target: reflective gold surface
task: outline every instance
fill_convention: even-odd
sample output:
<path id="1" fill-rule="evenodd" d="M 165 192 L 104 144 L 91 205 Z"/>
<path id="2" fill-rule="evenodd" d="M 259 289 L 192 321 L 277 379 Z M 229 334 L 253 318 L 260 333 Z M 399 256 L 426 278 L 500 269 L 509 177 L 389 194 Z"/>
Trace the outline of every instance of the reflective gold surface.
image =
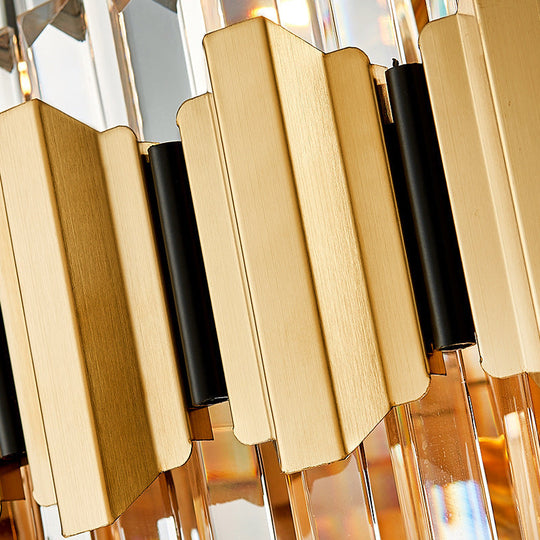
<path id="1" fill-rule="evenodd" d="M 39 503 L 46 506 L 55 504 L 56 498 L 50 466 L 48 450 L 34 372 L 31 349 L 28 337 L 17 272 L 12 247 L 4 199 L 3 195 L 0 199 L 0 272 L 2 276 L 0 280 L 0 296 L 6 334 L 12 357 L 12 369 L 17 392 L 19 410 L 24 433 L 26 449 L 34 480 L 34 496 Z"/>
<path id="2" fill-rule="evenodd" d="M 186 102 L 179 111 L 179 121 L 227 379 L 235 430 L 241 442 L 254 444 L 275 437 L 283 469 L 288 472 L 343 458 L 354 449 L 393 404 L 420 397 L 429 382 L 397 216 L 368 61 L 363 53 L 351 49 L 325 55 L 267 20 L 255 19 L 209 35 L 205 40 L 216 106 L 209 95 Z M 410 353 L 404 371 L 401 352 L 405 347 Z"/>
<path id="3" fill-rule="evenodd" d="M 134 134 L 124 127 L 100 134 L 46 105 L 35 101 L 5 112 L 0 119 L 0 173 L 12 248 L 2 255 L 18 285 L 10 296 L 2 296 L 2 304 L 9 306 L 4 318 L 20 328 L 21 336 L 8 331 L 8 339 L 15 366 L 21 359 L 32 362 L 63 530 L 67 535 L 111 523 L 152 481 L 160 471 L 186 462 L 191 448 L 189 432 L 147 202 L 139 151 Z M 37 399 L 30 388 L 19 386 L 23 378 L 16 378 L 21 402 Z M 26 325 L 26 337 L 22 332 L 23 320 Z"/>
<path id="4" fill-rule="evenodd" d="M 460 3 L 460 13 L 428 24 L 422 33 L 420 42 L 465 273 L 484 368 L 493 376 L 504 377 L 526 371 L 537 375 L 540 369 L 538 280 L 539 254 L 537 209 L 540 198 L 538 187 L 536 165 L 540 120 L 536 103 L 540 85 L 538 58 L 530 53 L 540 44 L 540 27 L 536 1 L 527 0 L 519 4 L 519 10 L 512 1 L 485 2 L 480 0 Z"/>

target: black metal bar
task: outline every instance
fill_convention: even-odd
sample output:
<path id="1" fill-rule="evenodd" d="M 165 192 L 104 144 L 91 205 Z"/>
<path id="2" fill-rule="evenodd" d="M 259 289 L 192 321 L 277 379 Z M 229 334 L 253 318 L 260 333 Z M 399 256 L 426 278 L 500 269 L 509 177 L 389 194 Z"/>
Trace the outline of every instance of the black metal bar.
<path id="1" fill-rule="evenodd" d="M 175 312 L 180 334 L 189 391 L 192 406 L 203 406 L 219 402 L 227 399 L 227 394 L 217 336 L 193 205 L 181 143 L 176 141 L 152 146 L 149 150 L 149 155 L 166 257 L 166 267 L 169 273 Z"/>
<path id="2" fill-rule="evenodd" d="M 442 350 L 460 348 L 475 342 L 474 327 L 452 214 L 444 172 L 423 68 L 421 64 L 396 65 L 386 72 L 389 96 L 403 162 L 406 182 L 427 294 L 433 332 L 434 348 Z"/>

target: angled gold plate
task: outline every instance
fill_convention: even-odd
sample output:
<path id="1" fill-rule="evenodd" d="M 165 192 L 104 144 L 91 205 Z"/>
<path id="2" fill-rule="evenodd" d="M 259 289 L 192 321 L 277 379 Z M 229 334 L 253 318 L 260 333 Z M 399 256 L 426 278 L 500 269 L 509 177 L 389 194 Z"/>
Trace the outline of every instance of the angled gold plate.
<path id="1" fill-rule="evenodd" d="M 9 297 L 6 318 L 16 317 L 12 325 L 22 332 L 20 316 L 23 309 L 27 332 L 26 341 L 8 336 L 15 364 L 22 357 L 25 369 L 31 356 L 58 505 L 65 535 L 110 524 L 162 471 L 185 463 L 191 450 L 189 430 L 149 212 L 136 136 L 126 128 L 117 128 L 101 134 L 36 100 L 4 113 L 0 118 L 0 175 L 13 256 L 6 264 L 12 278 L 16 273 L 20 298 Z M 19 388 L 22 377 L 17 382 L 19 396 L 27 397 L 28 390 Z"/>
<path id="2" fill-rule="evenodd" d="M 3 194 L 0 201 L 0 301 L 11 358 L 13 375 L 17 391 L 19 411 L 23 428 L 28 461 L 31 468 L 34 488 L 33 496 L 40 505 L 47 506 L 57 503 L 49 460 L 49 455 L 34 372 L 32 357 L 27 331 L 24 310 L 22 305 L 18 279 Z"/>
<path id="3" fill-rule="evenodd" d="M 289 472 L 343 458 L 357 446 L 393 404 L 415 399 L 424 392 L 429 382 L 393 195 L 369 65 L 363 52 L 348 49 L 327 56 L 281 28 L 263 19 L 255 19 L 206 36 L 205 43 L 214 93 L 185 103 L 180 110 L 179 120 L 219 336 L 236 434 L 243 442 L 254 443 L 276 438 L 283 470 Z M 403 370 L 404 353 L 408 368 Z"/>
<path id="4" fill-rule="evenodd" d="M 460 3 L 460 13 L 429 24 L 422 33 L 420 41 L 463 262 L 484 369 L 493 376 L 504 377 L 526 371 L 535 374 L 540 373 L 539 306 L 540 223 L 537 215 L 540 202 L 540 185 L 537 180 L 536 161 L 540 136 L 540 115 L 536 102 L 540 87 L 539 60 L 529 52 L 540 45 L 540 23 L 536 2 L 527 0 L 517 7 L 512 1 L 488 2 L 480 1 Z"/>

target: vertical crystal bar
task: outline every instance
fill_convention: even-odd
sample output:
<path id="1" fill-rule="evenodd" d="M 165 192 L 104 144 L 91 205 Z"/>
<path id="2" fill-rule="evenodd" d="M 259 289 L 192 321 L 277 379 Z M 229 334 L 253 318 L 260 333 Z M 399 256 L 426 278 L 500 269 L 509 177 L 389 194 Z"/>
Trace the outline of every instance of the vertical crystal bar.
<path id="1" fill-rule="evenodd" d="M 194 446 L 191 457 L 185 465 L 166 473 L 169 487 L 169 493 L 176 516 L 181 538 L 205 540 L 213 540 L 213 535 L 209 516 L 207 487 L 203 479 L 202 471 L 204 471 L 201 460 L 199 446 Z"/>
<path id="2" fill-rule="evenodd" d="M 212 540 L 213 536 L 208 515 L 208 509 L 204 492 L 206 486 L 201 481 L 199 455 L 195 451 L 187 464 L 181 467 L 162 474 L 153 483 L 116 521 L 113 525 L 90 532 L 92 540 L 173 540 L 177 538 L 185 539 Z"/>
<path id="3" fill-rule="evenodd" d="M 403 415 L 400 419 L 399 429 L 408 433 L 417 454 L 418 473 L 422 486 L 434 538 L 466 538 L 489 539 L 497 537 L 485 474 L 483 466 L 462 363 L 461 350 L 445 353 L 446 376 L 432 374 L 432 381 L 426 396 L 418 401 L 404 406 Z"/>
<path id="4" fill-rule="evenodd" d="M 519 537 L 528 538 L 522 535 L 520 523 L 517 512 L 516 495 L 512 481 L 507 449 L 501 418 L 497 411 L 493 393 L 487 376 L 481 366 L 477 347 L 472 347 L 463 351 L 463 361 L 468 389 L 474 414 L 481 453 L 494 515 L 495 523 L 499 539 L 507 539 Z"/>
<path id="5" fill-rule="evenodd" d="M 281 471 L 276 449 L 274 442 L 271 441 L 257 446 L 257 451 L 259 458 L 259 462 L 264 478 L 269 502 L 269 506 L 277 539 L 283 539 L 294 538 L 295 534 L 295 528 L 290 501 L 288 496 L 287 475 Z"/>
<path id="6" fill-rule="evenodd" d="M 228 402 L 210 407 L 214 437 L 213 441 L 194 442 L 194 446 L 200 447 L 208 491 L 209 512 L 215 539 L 224 539 L 234 538 L 238 540 L 256 538 L 262 540 L 276 538 L 268 499 L 256 449 L 242 444 L 234 437 Z"/>
<path id="7" fill-rule="evenodd" d="M 357 47 L 364 51 L 369 57 L 373 64 L 390 66 L 393 58 L 398 55 L 396 39 L 390 9 L 385 0 L 365 0 L 361 2 L 354 0 L 332 0 L 332 10 L 334 15 L 339 47 Z"/>
<path id="8" fill-rule="evenodd" d="M 177 111 L 180 104 L 192 96 L 178 20 L 176 1 L 156 0 L 109 0 L 110 14 L 114 39 L 117 49 L 119 67 L 124 89 L 129 90 L 125 100 L 132 100 L 138 115 L 138 121 L 140 128 L 140 138 L 159 142 L 179 139 L 178 131 L 175 121 Z"/>
<path id="9" fill-rule="evenodd" d="M 500 380 L 489 376 L 489 381 L 502 425 L 506 446 L 505 450 L 508 458 L 516 504 L 520 522 L 522 539 L 540 539 L 540 452 L 537 428 L 532 409 L 533 403 L 527 374 L 521 374 Z"/>
<path id="10" fill-rule="evenodd" d="M 418 30 L 414 10 L 410 0 L 388 0 L 388 5 L 392 15 L 399 54 L 399 58 L 402 63 L 411 63 L 420 61 L 420 52 L 418 46 Z"/>
<path id="11" fill-rule="evenodd" d="M 206 61 L 202 46 L 202 41 L 205 34 L 235 23 L 251 18 L 262 16 L 281 25 L 300 37 L 326 52 L 339 48 L 332 7 L 328 0 L 202 0 L 195 2 L 189 0 L 178 0 L 178 15 L 192 94 L 199 95 L 209 91 L 210 85 L 207 73 Z"/>
<path id="12" fill-rule="evenodd" d="M 193 95 L 199 95 L 209 90 L 206 62 L 201 44 L 205 34 L 233 23 L 253 17 L 263 16 L 281 25 L 325 52 L 329 52 L 344 47 L 358 47 L 365 51 L 374 63 L 390 65 L 393 57 L 397 56 L 396 40 L 390 10 L 385 0 L 367 0 L 360 2 L 352 0 L 202 0 L 195 2 L 188 0 L 179 0 L 178 13 L 182 34 L 187 66 Z M 414 13 L 410 8 L 405 14 L 412 14 L 414 22 Z M 412 27 L 409 31 L 414 32 L 416 27 Z"/>
<path id="13" fill-rule="evenodd" d="M 84 3 L 80 0 L 51 1 L 43 3 L 22 0 L 17 2 L 19 33 L 24 60 L 27 64 L 32 89 L 31 97 L 37 97 L 90 125 L 101 130 L 111 125 L 102 96 L 89 27 L 91 17 L 86 12 Z M 124 124 L 127 119 L 127 110 L 119 98 L 116 105 L 123 114 L 115 115 Z"/>
<path id="14" fill-rule="evenodd" d="M 91 533 L 93 540 L 106 540 L 117 537 L 124 539 L 151 539 L 156 538 L 170 540 L 177 538 L 175 517 L 173 513 L 168 495 L 167 478 L 162 474 L 156 479 L 134 503 L 124 512 L 112 526 L 96 530 Z"/>
<path id="15" fill-rule="evenodd" d="M 130 126 L 140 138 L 159 142 L 178 138 L 175 116 L 180 103 L 191 96 L 175 2 L 155 0 L 52 0 L 42 3 L 30 0 L 17 0 L 18 21 L 24 58 L 32 85 L 31 97 L 38 97 L 100 131 L 121 124 Z"/>
<path id="16" fill-rule="evenodd" d="M 414 520 L 413 506 L 402 506 L 402 498 L 398 492 L 399 483 L 394 476 L 394 471 L 392 465 L 391 447 L 388 442 L 391 437 L 388 420 L 378 424 L 366 439 L 363 444 L 366 466 L 366 470 L 368 474 L 373 502 L 374 512 L 381 538 L 403 538 L 414 539 L 419 538 Z M 404 470 L 404 465 L 395 470 L 397 475 Z M 389 415 L 395 414 L 392 410 Z"/>
<path id="17" fill-rule="evenodd" d="M 287 475 L 287 484 L 296 534 L 296 538 L 300 540 L 317 540 L 319 538 L 315 522 L 312 512 L 310 499 L 304 475 L 300 473 Z"/>
<path id="18" fill-rule="evenodd" d="M 399 406 L 392 410 L 385 420 L 391 459 L 395 477 L 399 500 L 405 519 L 405 526 L 407 538 L 411 540 L 415 538 L 426 540 L 433 538 L 433 532 L 429 517 L 428 505 L 423 488 L 420 472 L 418 455 L 413 434 L 413 428 L 410 415 L 406 406 Z"/>
<path id="19" fill-rule="evenodd" d="M 347 458 L 341 461 L 307 470 L 301 474 L 304 476 L 304 483 L 308 493 L 312 517 L 320 540 L 330 540 L 336 538 L 370 538 L 375 540 L 379 535 L 371 513 L 370 503 L 368 499 L 369 486 L 366 486 L 364 461 L 358 450 Z"/>

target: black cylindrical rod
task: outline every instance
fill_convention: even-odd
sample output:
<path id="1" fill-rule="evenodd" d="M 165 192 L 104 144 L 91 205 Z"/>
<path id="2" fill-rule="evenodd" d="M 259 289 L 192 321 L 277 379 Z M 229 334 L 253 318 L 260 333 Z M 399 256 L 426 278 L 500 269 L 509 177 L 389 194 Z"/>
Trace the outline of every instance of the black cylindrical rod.
<path id="1" fill-rule="evenodd" d="M 149 150 L 149 155 L 157 202 L 168 269 L 174 302 L 174 309 L 179 327 L 189 390 L 192 406 L 203 406 L 222 401 L 227 398 L 227 394 L 217 336 L 193 205 L 181 142 L 172 142 L 152 146 Z"/>
<path id="2" fill-rule="evenodd" d="M 393 118 L 396 125 L 404 168 L 406 182 L 412 213 L 426 289 L 433 331 L 434 348 L 440 350 L 460 348 L 475 342 L 474 327 L 443 167 L 423 68 L 421 64 L 396 65 L 386 72 L 387 83 Z"/>

